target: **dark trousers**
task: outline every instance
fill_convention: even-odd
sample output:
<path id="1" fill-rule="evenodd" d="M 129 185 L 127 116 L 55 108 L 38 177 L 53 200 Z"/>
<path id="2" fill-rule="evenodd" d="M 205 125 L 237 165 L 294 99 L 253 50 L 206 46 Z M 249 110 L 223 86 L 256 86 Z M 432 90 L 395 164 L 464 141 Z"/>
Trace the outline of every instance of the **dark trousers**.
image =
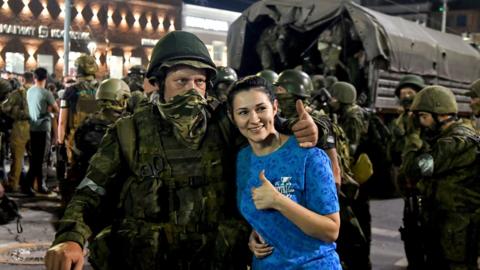
<path id="1" fill-rule="evenodd" d="M 48 156 L 50 148 L 51 143 L 50 132 L 30 131 L 30 148 L 31 152 L 30 159 L 30 165 L 26 180 L 27 185 L 26 189 L 33 187 L 33 182 L 36 178 L 38 181 L 38 189 L 45 191 L 47 190 L 46 182 L 47 178 L 47 166 Z"/>

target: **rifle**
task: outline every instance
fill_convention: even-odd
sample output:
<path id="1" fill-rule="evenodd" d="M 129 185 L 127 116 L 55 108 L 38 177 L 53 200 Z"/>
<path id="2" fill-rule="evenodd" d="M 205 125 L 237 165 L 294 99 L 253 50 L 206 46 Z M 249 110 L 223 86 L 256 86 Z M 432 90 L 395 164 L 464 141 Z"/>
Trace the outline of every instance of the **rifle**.
<path id="1" fill-rule="evenodd" d="M 423 237 L 423 231 L 421 215 L 422 211 L 422 200 L 417 191 L 413 189 L 408 189 L 404 199 L 405 203 L 403 219 L 403 226 L 399 228 L 401 238 L 404 243 L 405 251 L 409 266 L 409 269 L 424 269 L 425 265 L 425 253 Z"/>

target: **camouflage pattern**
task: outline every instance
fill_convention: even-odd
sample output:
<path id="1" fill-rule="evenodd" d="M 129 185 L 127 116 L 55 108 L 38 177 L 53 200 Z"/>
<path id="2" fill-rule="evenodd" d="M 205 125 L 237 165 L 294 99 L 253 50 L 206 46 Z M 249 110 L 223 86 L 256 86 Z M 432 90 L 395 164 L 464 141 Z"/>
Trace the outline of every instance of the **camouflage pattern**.
<path id="1" fill-rule="evenodd" d="M 174 128 L 174 133 L 177 139 L 186 146 L 193 149 L 198 149 L 207 129 L 207 114 L 206 110 L 207 100 L 194 89 L 192 89 L 184 94 L 175 96 L 169 103 L 158 103 L 159 110 L 163 117 L 173 124 Z"/>
<path id="2" fill-rule="evenodd" d="M 257 73 L 256 76 L 262 77 L 263 78 L 270 82 L 272 84 L 273 84 L 277 81 L 278 77 L 278 75 L 275 71 L 267 69 L 266 69 Z"/>
<path id="3" fill-rule="evenodd" d="M 355 104 L 353 105 L 345 105 L 340 108 L 339 116 L 338 121 L 339 124 L 345 132 L 350 144 L 350 154 L 355 155 L 357 147 L 360 143 L 362 136 L 366 134 L 368 130 L 368 125 L 361 107 Z"/>
<path id="4" fill-rule="evenodd" d="M 479 231 L 480 225 L 480 189 L 478 155 L 479 143 L 476 131 L 459 119 L 443 130 L 436 139 L 428 141 L 417 132 L 410 135 L 405 148 L 405 159 L 402 168 L 407 177 L 420 180 L 417 186 L 422 197 L 423 236 L 424 236 L 427 255 L 427 269 L 476 269 L 479 252 L 480 235 Z M 418 165 L 420 154 L 429 154 L 433 159 L 433 174 L 429 176 L 421 175 Z"/>
<path id="5" fill-rule="evenodd" d="M 92 228 L 98 228 L 98 233 L 92 243 L 90 260 L 93 266 L 100 269 L 245 269 L 250 254 L 245 251 L 249 230 L 239 220 L 234 198 L 235 194 L 234 167 L 233 143 L 225 130 L 233 127 L 221 123 L 228 123 L 225 109 L 209 105 L 214 114 L 209 114 L 206 134 L 198 149 L 192 150 L 178 140 L 174 133 L 174 126 L 164 119 L 155 104 L 143 107 L 132 116 L 120 120 L 108 131 L 97 152 L 92 158 L 86 176 L 69 205 L 60 223 L 54 244 L 70 240 L 83 245 L 92 234 Z M 117 210 L 109 209 L 106 213 L 114 213 L 108 227 L 100 227 L 97 211 L 107 202 L 115 201 Z"/>
<path id="6" fill-rule="evenodd" d="M 87 77 L 88 76 L 95 76 L 95 75 L 98 70 L 98 66 L 94 57 L 89 55 L 84 54 L 80 56 L 75 60 L 75 66 L 77 70 L 77 76 L 81 77 L 83 76 Z"/>
<path id="7" fill-rule="evenodd" d="M 20 177 L 23 165 L 23 161 L 26 150 L 26 145 L 30 138 L 30 130 L 28 105 L 26 98 L 26 92 L 31 85 L 24 85 L 24 86 L 14 91 L 9 95 L 8 100 L 2 104 L 2 112 L 8 115 L 13 120 L 11 133 L 10 136 L 11 160 L 11 169 L 8 176 L 7 187 L 14 191 L 18 191 L 19 189 Z"/>

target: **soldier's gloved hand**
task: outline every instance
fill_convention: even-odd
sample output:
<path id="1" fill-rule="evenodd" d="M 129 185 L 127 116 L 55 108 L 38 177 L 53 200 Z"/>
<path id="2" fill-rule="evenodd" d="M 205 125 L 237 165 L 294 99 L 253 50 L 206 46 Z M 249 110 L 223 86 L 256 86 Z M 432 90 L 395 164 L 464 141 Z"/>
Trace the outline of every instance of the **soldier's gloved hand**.
<path id="1" fill-rule="evenodd" d="M 46 270 L 79 270 L 83 269 L 84 261 L 84 253 L 81 247 L 78 243 L 71 241 L 66 241 L 68 242 L 61 243 L 49 248 L 46 254 L 45 260 Z"/>
<path id="2" fill-rule="evenodd" d="M 270 255 L 273 251 L 273 247 L 269 246 L 261 236 L 254 230 L 252 230 L 252 231 L 249 238 L 249 242 L 248 244 L 249 248 L 254 254 L 258 259 L 264 258 Z"/>
<path id="3" fill-rule="evenodd" d="M 315 123 L 312 118 L 305 109 L 302 100 L 297 100 L 296 104 L 296 108 L 299 118 L 297 122 L 292 126 L 292 130 L 300 146 L 306 148 L 313 147 L 317 144 L 318 140 L 318 129 Z"/>

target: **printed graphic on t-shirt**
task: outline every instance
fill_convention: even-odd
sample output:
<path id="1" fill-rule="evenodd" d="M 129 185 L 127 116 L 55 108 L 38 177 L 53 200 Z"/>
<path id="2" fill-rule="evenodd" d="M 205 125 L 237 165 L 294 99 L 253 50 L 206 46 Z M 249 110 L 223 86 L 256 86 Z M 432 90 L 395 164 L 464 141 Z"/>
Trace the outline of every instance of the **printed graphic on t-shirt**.
<path id="1" fill-rule="evenodd" d="M 296 201 L 296 198 L 294 194 L 295 190 L 292 183 L 292 177 L 286 176 L 284 176 L 280 178 L 280 181 L 275 182 L 274 186 L 280 193 L 289 198 L 295 201 Z"/>

